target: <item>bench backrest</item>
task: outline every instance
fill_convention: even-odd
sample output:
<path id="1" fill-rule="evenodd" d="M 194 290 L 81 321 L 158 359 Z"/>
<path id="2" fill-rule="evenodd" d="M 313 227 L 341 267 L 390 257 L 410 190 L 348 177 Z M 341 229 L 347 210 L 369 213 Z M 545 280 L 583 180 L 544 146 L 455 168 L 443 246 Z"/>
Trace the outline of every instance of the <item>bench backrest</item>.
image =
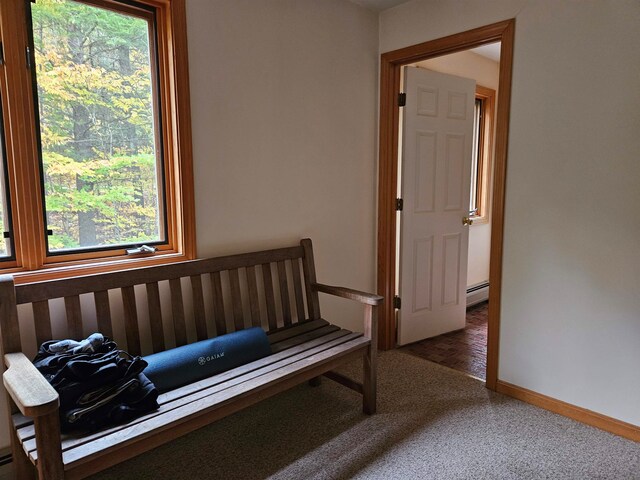
<path id="1" fill-rule="evenodd" d="M 55 338 L 84 338 L 96 330 L 115 339 L 119 346 L 134 355 L 143 355 L 255 326 L 271 331 L 308 319 L 320 319 L 318 295 L 310 286 L 316 282 L 311 240 L 303 239 L 299 246 L 113 272 L 15 286 L 10 275 L 0 277 L 0 331 L 4 353 L 19 351 L 32 352 L 43 342 Z M 33 329 L 28 325 L 32 313 Z"/>

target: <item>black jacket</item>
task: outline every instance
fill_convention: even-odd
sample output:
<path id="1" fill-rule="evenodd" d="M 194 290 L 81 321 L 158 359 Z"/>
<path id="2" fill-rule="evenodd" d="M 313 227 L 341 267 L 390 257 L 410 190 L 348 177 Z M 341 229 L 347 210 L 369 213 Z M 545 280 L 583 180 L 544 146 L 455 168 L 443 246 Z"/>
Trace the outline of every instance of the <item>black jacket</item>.
<path id="1" fill-rule="evenodd" d="M 80 345 L 85 348 L 60 348 L 66 341 L 53 340 L 42 344 L 34 361 L 36 367 L 59 393 L 60 400 L 61 431 L 66 432 L 77 430 L 90 431 L 126 422 L 158 408 L 158 391 L 142 372 L 148 364 L 139 357 L 133 357 L 126 352 L 118 349 L 115 342 L 99 334 L 94 334 L 90 338 L 99 338 L 98 342 L 67 342 L 76 345 Z"/>

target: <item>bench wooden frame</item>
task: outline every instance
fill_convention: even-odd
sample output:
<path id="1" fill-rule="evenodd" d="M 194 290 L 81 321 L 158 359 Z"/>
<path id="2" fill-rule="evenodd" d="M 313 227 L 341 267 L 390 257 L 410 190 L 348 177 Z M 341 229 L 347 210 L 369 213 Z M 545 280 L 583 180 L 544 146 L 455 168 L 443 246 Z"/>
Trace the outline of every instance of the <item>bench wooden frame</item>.
<path id="1" fill-rule="evenodd" d="M 316 385 L 321 374 L 362 394 L 364 412 L 371 415 L 376 409 L 377 307 L 384 298 L 372 294 L 317 283 L 311 241 L 304 238 L 299 246 L 150 267 L 14 286 L 11 275 L 0 276 L 0 331 L 6 369 L 3 379 L 8 395 L 12 450 L 16 477 L 20 479 L 39 477 L 43 479 L 83 478 L 176 438 L 305 381 Z M 32 304 L 36 345 L 53 338 L 53 331 L 64 331 L 67 337 L 80 339 L 91 333 L 93 324 L 133 354 L 148 354 L 188 343 L 189 338 L 199 340 L 253 326 L 262 326 L 267 332 L 273 355 L 161 395 L 159 410 L 121 426 L 82 436 L 60 435 L 58 396 L 22 351 L 34 351 L 35 345 L 22 343 L 20 332 L 30 318 L 18 318 L 20 304 Z M 321 318 L 318 292 L 354 300 L 364 304 L 364 333 L 354 333 L 330 324 Z M 336 366 L 358 357 L 363 357 L 363 382 L 358 382 L 332 371 Z M 148 321 L 150 341 L 140 332 L 146 315 L 139 315 L 136 298 L 143 289 L 149 319 L 171 318 L 172 331 L 163 328 L 167 321 Z M 162 283 L 168 283 L 170 294 L 170 314 L 162 315 Z M 116 295 L 108 291 L 120 291 L 123 319 L 110 314 Z M 64 298 L 64 319 L 57 319 L 49 303 Z M 96 312 L 85 312 L 87 303 L 80 300 L 92 295 Z M 210 284 L 209 292 L 203 290 L 205 276 Z"/>

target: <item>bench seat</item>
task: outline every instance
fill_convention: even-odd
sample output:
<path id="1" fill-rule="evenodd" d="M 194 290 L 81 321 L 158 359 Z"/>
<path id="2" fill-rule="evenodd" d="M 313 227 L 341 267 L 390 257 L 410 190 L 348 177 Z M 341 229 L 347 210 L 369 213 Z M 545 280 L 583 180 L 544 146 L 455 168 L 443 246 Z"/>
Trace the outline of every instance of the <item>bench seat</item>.
<path id="1" fill-rule="evenodd" d="M 4 354 L 3 382 L 7 391 L 11 430 L 11 447 L 16 478 L 24 480 L 38 477 L 42 479 L 84 478 L 172 440 L 301 383 L 317 384 L 322 375 L 357 392 L 362 396 L 362 410 L 369 415 L 376 412 L 376 389 L 377 308 L 384 299 L 374 294 L 317 283 L 311 240 L 302 239 L 300 245 L 255 252 L 17 285 L 10 275 L 0 276 L 0 340 Z M 272 349 L 272 355 L 159 395 L 157 410 L 121 425 L 84 435 L 60 434 L 59 395 L 29 360 L 41 343 L 56 338 L 82 339 L 97 330 L 111 338 L 132 355 L 146 355 L 252 327 L 261 327 L 266 333 Z M 319 293 L 339 297 L 360 303 L 364 309 L 362 333 L 354 333 L 331 324 L 321 316 Z M 332 370 L 355 357 L 363 360 L 362 381 L 358 382 Z M 19 332 L 31 323 L 24 338 Z"/>
<path id="2" fill-rule="evenodd" d="M 222 416 L 245 407 L 271 395 L 269 388 L 285 382 L 294 376 L 298 378 L 306 372 L 309 380 L 335 367 L 336 361 L 345 362 L 345 356 L 362 356 L 362 350 L 370 346 L 370 341 L 361 334 L 337 327 L 321 319 L 303 322 L 268 335 L 273 354 L 269 356 L 225 372 L 162 394 L 157 399 L 160 406 L 158 410 L 125 424 L 82 436 L 62 435 L 62 454 L 65 470 L 70 469 L 80 478 L 96 470 L 94 462 L 100 463 L 100 457 L 116 450 L 124 449 L 124 455 L 119 455 L 119 461 L 155 447 L 157 443 L 147 441 L 151 432 L 155 438 L 159 429 L 168 433 L 161 443 L 209 423 L 219 410 L 226 409 Z M 13 414 L 13 421 L 19 439 L 30 460 L 37 465 L 38 456 L 33 422 L 20 414 Z M 207 415 L 206 421 L 200 423 L 197 418 Z M 246 398 L 241 407 L 237 402 L 239 398 Z"/>

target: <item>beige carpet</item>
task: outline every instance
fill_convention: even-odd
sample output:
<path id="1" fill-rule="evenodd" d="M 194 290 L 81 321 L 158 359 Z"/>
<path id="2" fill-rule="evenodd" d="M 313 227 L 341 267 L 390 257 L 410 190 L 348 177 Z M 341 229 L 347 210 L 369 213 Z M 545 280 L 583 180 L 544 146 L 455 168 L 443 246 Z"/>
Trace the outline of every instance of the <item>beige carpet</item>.
<path id="1" fill-rule="evenodd" d="M 381 354 L 379 378 L 379 414 L 369 417 L 361 413 L 360 396 L 326 379 L 320 387 L 313 388 L 303 385 L 95 476 L 100 479 L 300 479 L 581 479 L 640 479 L 640 445 L 486 390 L 484 384 L 457 372 L 398 351 Z"/>

